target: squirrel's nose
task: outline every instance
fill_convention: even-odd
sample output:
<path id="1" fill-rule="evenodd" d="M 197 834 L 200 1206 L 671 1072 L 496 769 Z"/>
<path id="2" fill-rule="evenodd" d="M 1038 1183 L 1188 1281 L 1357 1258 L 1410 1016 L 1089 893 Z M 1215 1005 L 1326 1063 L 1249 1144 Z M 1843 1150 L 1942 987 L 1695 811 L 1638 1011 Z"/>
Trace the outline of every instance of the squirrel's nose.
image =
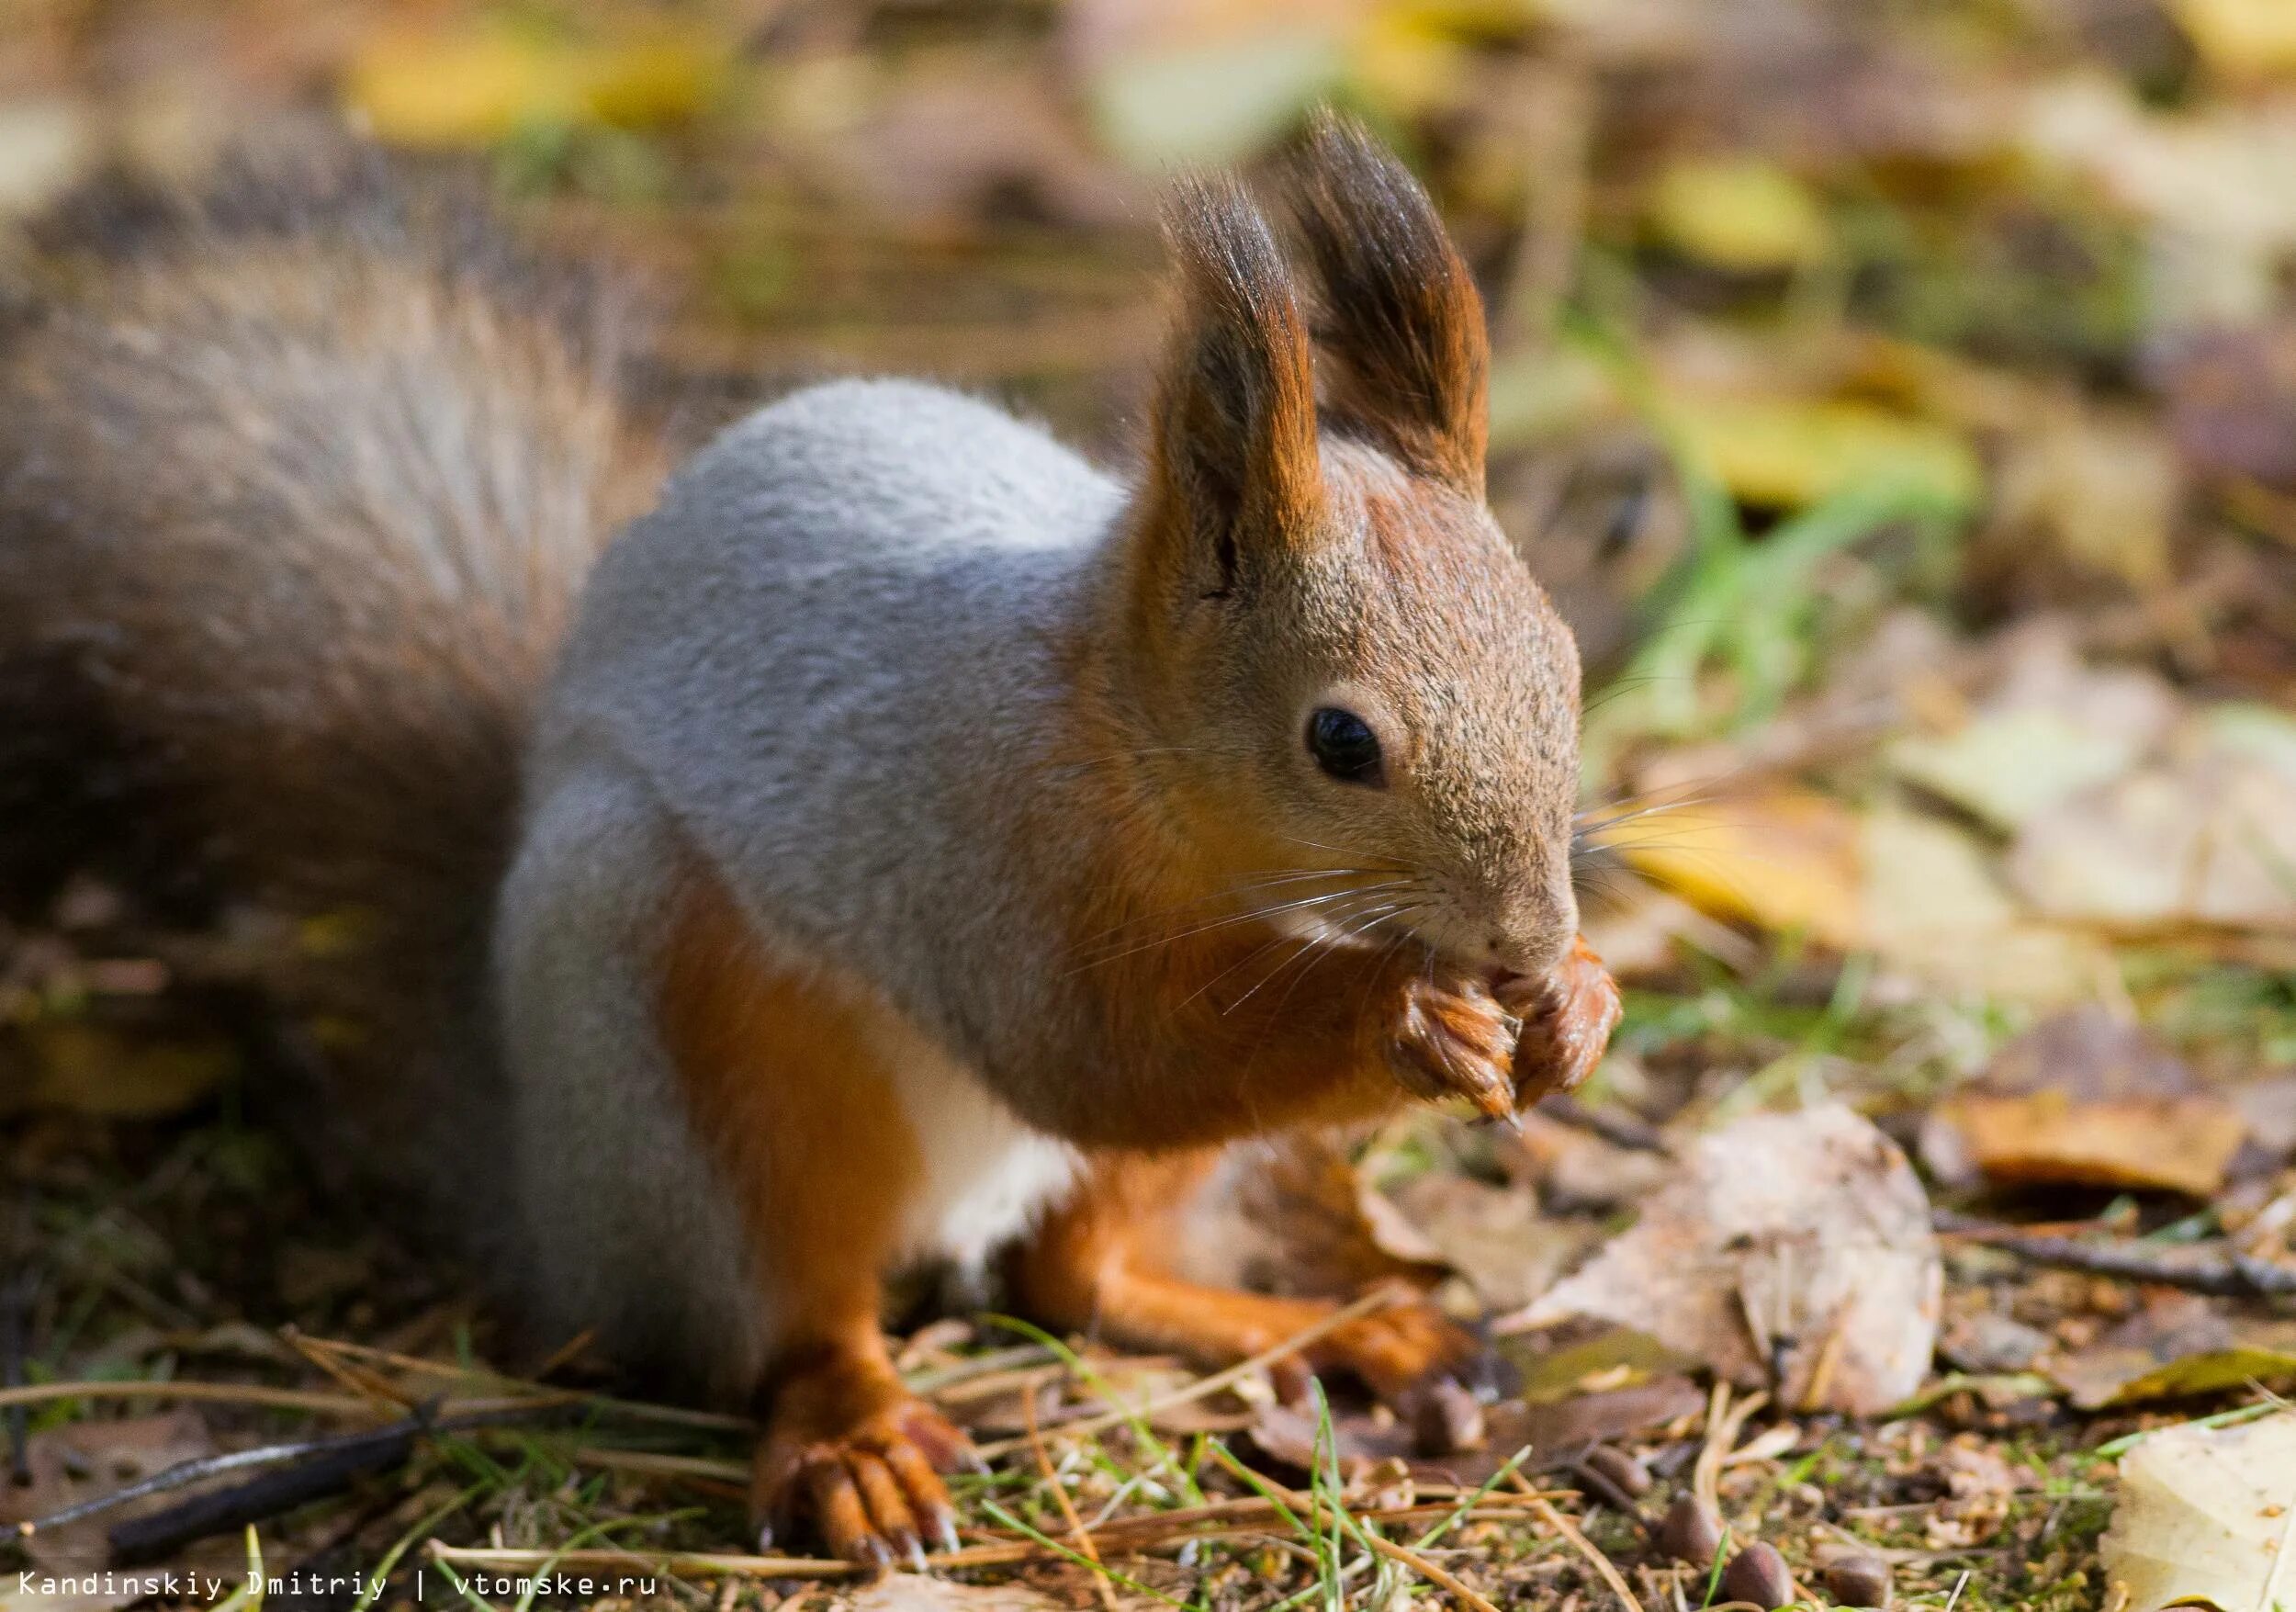
<path id="1" fill-rule="evenodd" d="M 1515 932 L 1491 932 L 1486 937 L 1485 951 L 1492 965 L 1508 973 L 1534 977 L 1544 975 L 1559 964 L 1568 952 L 1575 932 L 1575 912 L 1570 920 L 1562 923 L 1544 922 Z"/>

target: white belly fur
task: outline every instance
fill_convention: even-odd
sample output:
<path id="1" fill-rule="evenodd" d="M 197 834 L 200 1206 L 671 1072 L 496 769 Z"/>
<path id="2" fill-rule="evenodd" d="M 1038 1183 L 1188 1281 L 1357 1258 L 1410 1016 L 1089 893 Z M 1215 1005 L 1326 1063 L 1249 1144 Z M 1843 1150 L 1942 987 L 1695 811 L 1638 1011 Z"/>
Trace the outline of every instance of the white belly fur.
<path id="1" fill-rule="evenodd" d="M 897 1264 L 945 1258 L 967 1272 L 977 1271 L 991 1253 L 1023 1232 L 1043 1209 L 1070 1189 L 1078 1162 L 1073 1147 L 1028 1128 L 984 1088 L 979 1077 L 900 1018 L 888 1012 L 877 1017 L 875 1036 L 919 1152 L 920 1181 L 901 1222 Z"/>

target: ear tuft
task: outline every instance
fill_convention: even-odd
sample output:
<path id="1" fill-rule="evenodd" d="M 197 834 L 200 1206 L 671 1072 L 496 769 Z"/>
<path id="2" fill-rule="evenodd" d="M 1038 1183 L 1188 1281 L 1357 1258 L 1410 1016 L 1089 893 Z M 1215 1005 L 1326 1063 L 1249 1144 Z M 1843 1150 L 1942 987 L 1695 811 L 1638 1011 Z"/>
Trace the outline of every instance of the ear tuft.
<path id="1" fill-rule="evenodd" d="M 1409 171 L 1357 124 L 1326 111 L 1318 114 L 1289 168 L 1288 192 L 1315 284 L 1319 342 L 1332 363 L 1332 401 L 1336 413 L 1377 439 L 1412 468 L 1481 496 L 1487 432 L 1488 339 L 1480 295 L 1427 195 Z"/>
<path id="2" fill-rule="evenodd" d="M 1289 270 L 1265 218 L 1232 181 L 1199 177 L 1177 183 L 1165 214 L 1167 237 L 1179 272 L 1182 300 L 1179 326 L 1168 354 L 1157 397 L 1153 469 L 1163 493 L 1213 550 L 1233 555 L 1241 526 L 1250 529 L 1247 542 L 1290 539 L 1311 529 L 1322 500 L 1311 344 Z"/>

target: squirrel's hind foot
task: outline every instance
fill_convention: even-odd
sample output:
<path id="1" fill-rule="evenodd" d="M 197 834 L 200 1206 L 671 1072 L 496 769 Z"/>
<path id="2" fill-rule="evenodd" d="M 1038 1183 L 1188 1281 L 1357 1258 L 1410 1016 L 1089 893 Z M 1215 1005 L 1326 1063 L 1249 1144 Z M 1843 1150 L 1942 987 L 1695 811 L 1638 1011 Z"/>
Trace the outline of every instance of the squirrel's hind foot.
<path id="1" fill-rule="evenodd" d="M 903 1563 L 923 1569 L 928 1550 L 956 1550 L 955 1515 L 940 1474 L 979 1463 L 965 1435 L 926 1403 L 852 1362 L 831 1361 L 782 1381 L 753 1470 L 751 1509 L 762 1550 L 775 1538 L 786 1539 L 801 1526 L 810 1528 L 833 1555 L 880 1570 Z"/>

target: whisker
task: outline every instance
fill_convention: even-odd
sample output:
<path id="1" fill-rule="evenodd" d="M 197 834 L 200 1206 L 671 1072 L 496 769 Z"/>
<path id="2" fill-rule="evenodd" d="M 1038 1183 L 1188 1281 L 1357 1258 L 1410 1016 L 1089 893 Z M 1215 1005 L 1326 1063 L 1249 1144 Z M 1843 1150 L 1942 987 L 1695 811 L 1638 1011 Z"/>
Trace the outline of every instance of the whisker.
<path id="1" fill-rule="evenodd" d="M 1319 937 L 1279 933 L 1270 941 L 1222 970 L 1176 1006 L 1185 1007 L 1232 974 L 1255 961 L 1276 947 L 1289 943 L 1311 950 Z M 1355 907 L 1346 911 L 1334 915 L 1334 922 L 1347 923 L 1365 910 L 1363 907 Z M 1378 892 L 1362 892 L 1374 905 L 1391 906 L 1392 902 L 1378 901 Z"/>
<path id="2" fill-rule="evenodd" d="M 1401 880 L 1384 885 L 1367 887 L 1351 887 L 1265 906 L 1216 919 L 1086 961 L 1073 973 L 1219 930 L 1349 896 L 1369 895 L 1400 886 Z"/>
<path id="3" fill-rule="evenodd" d="M 1359 878 L 1391 870 L 1370 868 L 1331 868 L 1306 870 L 1280 870 L 1255 875 L 1245 875 L 1220 888 L 1209 891 L 1165 907 L 1130 917 L 1081 942 L 1086 946 L 1117 935 L 1121 931 L 1237 896 L 1283 885 L 1334 878 Z M 1101 891 L 1128 887 L 1120 882 L 1097 886 Z"/>
<path id="4" fill-rule="evenodd" d="M 1370 914 L 1365 921 L 1356 922 L 1365 915 L 1361 909 L 1340 920 L 1347 927 L 1340 933 L 1309 937 L 1307 945 L 1299 955 L 1289 959 L 1255 984 L 1222 1012 L 1232 1012 L 1282 973 L 1293 963 L 1337 949 L 1401 913 L 1427 905 L 1390 901 Z M 1284 1000 L 1288 1002 L 1289 992 L 1288 988 Z"/>

